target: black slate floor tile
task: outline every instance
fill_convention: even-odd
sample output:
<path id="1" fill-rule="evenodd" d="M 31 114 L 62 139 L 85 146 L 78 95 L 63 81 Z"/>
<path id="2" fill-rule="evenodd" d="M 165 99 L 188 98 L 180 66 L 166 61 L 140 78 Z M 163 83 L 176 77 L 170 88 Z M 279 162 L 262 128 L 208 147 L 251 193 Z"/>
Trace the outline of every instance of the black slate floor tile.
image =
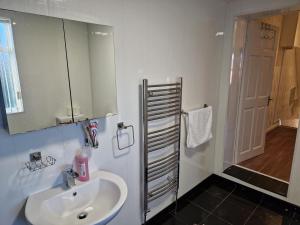
<path id="1" fill-rule="evenodd" d="M 241 185 L 232 182 L 220 177 L 213 175 L 207 179 L 188 194 L 180 198 L 178 202 L 177 213 L 174 212 L 174 204 L 168 207 L 158 215 L 151 219 L 147 225 L 232 225 L 300 225 L 300 208 L 296 206 Z"/>
<path id="2" fill-rule="evenodd" d="M 232 181 L 226 179 L 222 177 L 216 175 L 212 175 L 206 179 L 201 185 L 204 189 L 208 189 L 210 186 L 215 185 L 220 187 L 221 188 L 230 192 L 232 189 L 232 188 L 236 187 L 236 183 Z"/>
<path id="3" fill-rule="evenodd" d="M 222 178 L 217 178 L 211 185 L 207 186 L 206 191 L 208 192 L 215 197 L 223 199 L 227 197 L 236 187 L 236 184 L 232 182 Z"/>
<path id="4" fill-rule="evenodd" d="M 224 169 L 224 173 L 234 177 L 243 181 L 247 181 L 248 180 L 253 176 L 253 172 L 249 171 L 250 170 L 243 169 L 239 167 L 235 166 L 231 166 L 225 170 Z"/>
<path id="5" fill-rule="evenodd" d="M 166 225 L 188 225 L 185 223 L 183 223 L 175 218 L 176 217 L 172 216 L 167 219 L 163 220 L 162 220 L 158 223 L 155 224 L 159 225 L 157 224 Z"/>
<path id="6" fill-rule="evenodd" d="M 188 225 L 178 220 L 171 214 L 169 213 L 162 213 L 164 214 L 160 214 L 151 219 L 147 222 L 147 225 Z"/>
<path id="7" fill-rule="evenodd" d="M 176 214 L 174 211 L 173 213 L 176 219 L 185 223 L 189 225 L 200 224 L 203 220 L 207 218 L 209 214 L 208 212 L 200 208 L 193 205 L 188 202 L 184 202 L 180 204 L 179 203 L 178 208 Z"/>
<path id="8" fill-rule="evenodd" d="M 232 196 L 257 204 L 262 202 L 264 196 L 265 196 L 264 194 L 260 192 L 244 186 L 240 185 L 232 192 L 231 196 Z"/>
<path id="9" fill-rule="evenodd" d="M 233 190 L 225 190 L 222 188 L 216 185 L 212 185 L 207 189 L 207 193 L 208 192 L 215 197 L 223 199 L 227 197 L 231 192 Z"/>
<path id="10" fill-rule="evenodd" d="M 283 225 L 284 219 L 285 218 L 281 215 L 275 212 L 260 206 L 259 206 L 255 211 L 246 224 L 247 225 Z"/>
<path id="11" fill-rule="evenodd" d="M 213 214 L 235 225 L 241 225 L 245 223 L 248 218 L 254 210 L 256 208 L 257 204 L 237 196 L 230 195 L 215 211 Z"/>
<path id="12" fill-rule="evenodd" d="M 288 190 L 289 185 L 286 183 L 282 182 L 280 186 L 277 190 L 277 193 L 283 196 L 287 196 Z"/>
<path id="13" fill-rule="evenodd" d="M 200 224 L 202 225 L 231 225 L 230 223 L 223 220 L 212 215 L 211 215 Z"/>
<path id="14" fill-rule="evenodd" d="M 296 221 L 300 221 L 300 208 L 296 206 L 292 206 L 291 209 L 291 213 L 290 213 L 292 218 Z"/>
<path id="15" fill-rule="evenodd" d="M 232 166 L 223 171 L 225 173 L 236 178 L 259 187 L 278 194 L 283 196 L 287 196 L 288 186 L 288 184 L 264 175 L 253 172 L 249 170 L 244 169 L 238 166 Z"/>
<path id="16" fill-rule="evenodd" d="M 290 224 L 288 225 L 300 225 L 300 221 L 296 220 L 292 220 Z"/>
<path id="17" fill-rule="evenodd" d="M 200 193 L 196 196 L 193 196 L 187 199 L 190 201 L 194 204 L 201 207 L 202 208 L 206 210 L 211 212 L 212 211 L 221 203 L 223 199 L 221 198 L 216 197 L 212 194 L 206 191 L 204 191 Z"/>
<path id="18" fill-rule="evenodd" d="M 256 186 L 270 191 L 281 195 L 283 196 L 287 196 L 287 188 L 288 188 L 285 183 L 269 177 L 259 174 L 254 174 L 247 182 Z"/>
<path id="19" fill-rule="evenodd" d="M 262 200 L 261 206 L 265 208 L 269 209 L 281 215 L 288 217 L 292 217 L 294 213 L 293 214 L 294 208 L 291 204 L 290 204 L 281 200 L 274 198 L 270 196 L 265 195 Z"/>
<path id="20" fill-rule="evenodd" d="M 238 185 L 232 181 L 226 179 L 222 177 L 217 176 L 213 176 L 211 183 L 209 186 L 210 186 L 214 185 L 219 187 L 219 188 L 224 190 L 225 191 L 230 192 Z"/>

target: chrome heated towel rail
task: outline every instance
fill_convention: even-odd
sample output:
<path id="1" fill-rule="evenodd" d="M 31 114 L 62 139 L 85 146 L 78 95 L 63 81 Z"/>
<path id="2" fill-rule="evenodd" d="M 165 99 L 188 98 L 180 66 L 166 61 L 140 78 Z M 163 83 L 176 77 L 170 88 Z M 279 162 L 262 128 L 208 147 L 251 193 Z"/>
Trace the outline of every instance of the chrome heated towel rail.
<path id="1" fill-rule="evenodd" d="M 147 79 L 143 79 L 143 100 L 142 104 L 143 108 L 143 143 L 144 159 L 143 163 L 144 171 L 144 224 L 147 220 L 147 214 L 150 210 L 149 204 L 157 199 L 167 195 L 169 193 L 175 193 L 175 200 L 177 205 L 177 201 L 179 182 L 179 170 L 180 148 L 181 119 L 182 93 L 182 78 L 179 78 L 179 81 L 174 83 L 160 84 L 153 84 L 149 85 Z"/>

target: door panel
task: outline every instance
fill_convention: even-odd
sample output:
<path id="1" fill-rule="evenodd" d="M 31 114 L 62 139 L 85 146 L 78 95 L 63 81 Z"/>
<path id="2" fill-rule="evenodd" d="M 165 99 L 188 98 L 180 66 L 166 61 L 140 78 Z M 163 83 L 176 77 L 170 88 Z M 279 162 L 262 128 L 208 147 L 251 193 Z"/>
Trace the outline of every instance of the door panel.
<path id="1" fill-rule="evenodd" d="M 259 78 L 259 90 L 257 94 L 257 97 L 260 98 L 267 98 L 269 97 L 272 84 L 273 66 L 272 67 L 273 60 L 272 62 L 273 58 L 271 57 L 262 57 L 260 58 L 261 64 L 261 72 Z M 271 83 L 270 81 L 271 79 Z"/>
<path id="2" fill-rule="evenodd" d="M 240 136 L 241 138 L 241 143 L 240 154 L 243 154 L 250 151 L 251 143 L 251 138 L 252 130 L 254 115 L 254 111 L 251 107 L 250 109 L 245 109 L 243 113 L 243 128 L 242 133 L 244 134 Z"/>
<path id="3" fill-rule="evenodd" d="M 254 137 L 253 145 L 253 149 L 257 149 L 265 147 L 264 146 L 265 134 L 264 129 L 265 115 L 266 107 L 262 106 L 262 107 L 257 108 L 256 112 L 255 127 L 254 133 L 253 137 Z"/>
<path id="4" fill-rule="evenodd" d="M 248 58 L 248 63 L 247 67 L 246 74 L 245 78 L 247 78 L 246 86 L 245 91 L 246 89 L 246 99 L 244 100 L 248 100 L 255 99 L 256 89 L 257 84 L 257 80 L 259 76 L 259 72 L 260 58 L 257 56 L 253 55 Z"/>

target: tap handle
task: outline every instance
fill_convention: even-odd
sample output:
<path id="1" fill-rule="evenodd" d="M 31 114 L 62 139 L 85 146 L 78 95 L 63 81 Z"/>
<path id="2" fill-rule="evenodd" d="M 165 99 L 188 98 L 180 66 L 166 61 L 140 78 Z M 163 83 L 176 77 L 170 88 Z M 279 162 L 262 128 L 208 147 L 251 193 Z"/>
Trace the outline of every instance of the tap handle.
<path id="1" fill-rule="evenodd" d="M 67 166 L 64 170 L 63 172 L 66 173 L 70 174 L 73 173 L 73 167 L 71 166 Z"/>
<path id="2" fill-rule="evenodd" d="M 80 175 L 75 171 L 74 171 L 73 167 L 67 167 L 64 169 L 64 173 L 66 173 L 68 175 L 73 176 L 71 177 L 76 178 Z"/>
<path id="3" fill-rule="evenodd" d="M 79 174 L 75 171 L 74 170 L 72 174 L 73 178 L 75 178 L 79 177 Z"/>

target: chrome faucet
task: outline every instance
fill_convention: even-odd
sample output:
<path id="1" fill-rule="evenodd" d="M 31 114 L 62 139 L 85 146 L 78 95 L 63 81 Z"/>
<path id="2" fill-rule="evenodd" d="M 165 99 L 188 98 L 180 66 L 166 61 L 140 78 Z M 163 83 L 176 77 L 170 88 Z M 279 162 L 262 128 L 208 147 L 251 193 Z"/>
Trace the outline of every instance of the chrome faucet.
<path id="1" fill-rule="evenodd" d="M 63 172 L 64 180 L 67 188 L 73 188 L 71 187 L 75 186 L 75 178 L 79 177 L 78 176 L 78 173 L 74 171 L 72 167 L 67 167 Z"/>

